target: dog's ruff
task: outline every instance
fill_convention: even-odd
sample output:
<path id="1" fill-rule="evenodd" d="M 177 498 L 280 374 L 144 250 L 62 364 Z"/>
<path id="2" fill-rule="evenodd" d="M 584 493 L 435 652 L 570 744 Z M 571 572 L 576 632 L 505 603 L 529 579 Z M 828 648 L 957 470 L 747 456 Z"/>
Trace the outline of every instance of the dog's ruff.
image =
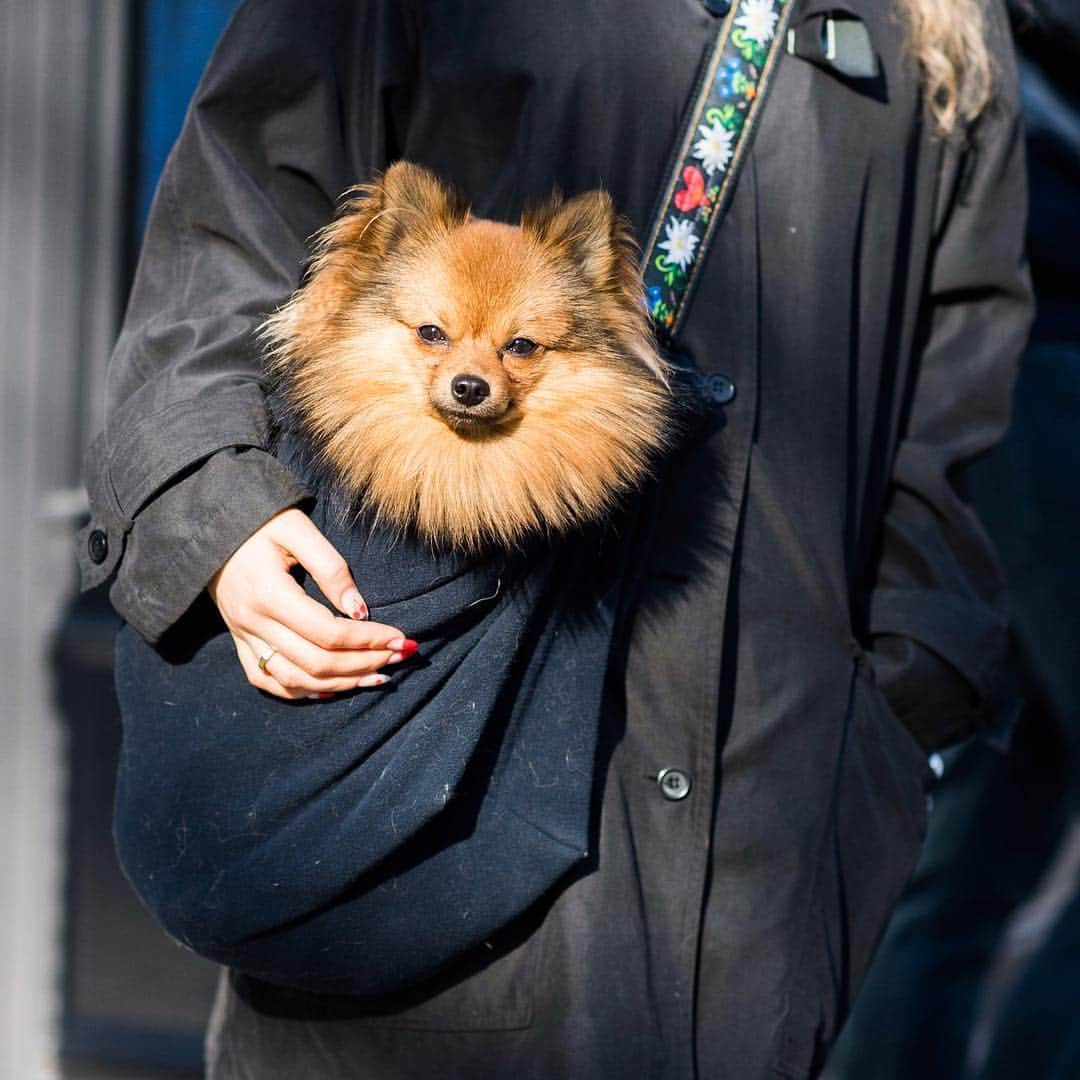
<path id="1" fill-rule="evenodd" d="M 641 296 L 635 247 L 606 193 L 591 192 L 564 203 L 558 196 L 524 214 L 520 228 L 472 218 L 461 200 L 420 167 L 400 162 L 375 182 L 352 192 L 339 217 L 319 234 L 307 282 L 266 324 L 272 376 L 289 413 L 351 505 L 372 511 L 376 520 L 444 545 L 473 551 L 491 544 L 513 546 L 534 533 L 558 534 L 607 516 L 621 497 L 643 483 L 668 440 L 670 400 L 666 367 L 656 351 Z M 505 411 L 493 421 L 463 422 L 445 412 L 449 381 L 462 372 L 479 374 L 491 387 L 491 408 Z M 518 336 L 538 342 L 537 354 L 522 358 L 506 354 L 504 344 Z M 446 344 L 429 345 L 416 332 L 424 324 L 446 328 Z"/>

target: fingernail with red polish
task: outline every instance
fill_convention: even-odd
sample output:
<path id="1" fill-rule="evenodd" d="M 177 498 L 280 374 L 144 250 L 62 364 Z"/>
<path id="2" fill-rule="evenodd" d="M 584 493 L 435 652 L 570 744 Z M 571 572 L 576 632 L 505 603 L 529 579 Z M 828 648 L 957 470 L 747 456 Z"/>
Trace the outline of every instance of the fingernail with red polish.
<path id="1" fill-rule="evenodd" d="M 319 700 L 329 700 L 335 698 L 336 694 L 332 692 L 315 692 L 307 695 L 308 699 Z"/>
<path id="2" fill-rule="evenodd" d="M 381 686 L 390 681 L 389 677 L 380 673 L 370 674 L 359 679 L 356 684 L 358 688 L 371 688 Z"/>
<path id="3" fill-rule="evenodd" d="M 342 597 L 341 604 L 342 609 L 348 612 L 354 620 L 364 620 L 368 618 L 369 612 L 366 603 L 357 590 L 351 589 L 345 592 Z"/>
<path id="4" fill-rule="evenodd" d="M 407 658 L 415 654 L 419 647 L 418 643 L 414 640 L 406 638 L 396 638 L 387 643 L 386 648 L 390 650 L 396 654 L 400 654 L 401 659 Z"/>

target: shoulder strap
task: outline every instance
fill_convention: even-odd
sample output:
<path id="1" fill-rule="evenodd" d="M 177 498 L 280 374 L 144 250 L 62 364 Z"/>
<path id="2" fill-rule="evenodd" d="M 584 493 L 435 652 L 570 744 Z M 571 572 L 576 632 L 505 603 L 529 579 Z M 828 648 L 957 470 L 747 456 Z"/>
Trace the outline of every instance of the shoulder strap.
<path id="1" fill-rule="evenodd" d="M 720 26 L 715 41 L 710 44 L 688 111 L 645 252 L 643 274 L 648 307 L 660 339 L 668 342 L 680 328 L 692 289 L 719 222 L 728 208 L 738 174 L 753 138 L 796 0 L 735 0 Z"/>

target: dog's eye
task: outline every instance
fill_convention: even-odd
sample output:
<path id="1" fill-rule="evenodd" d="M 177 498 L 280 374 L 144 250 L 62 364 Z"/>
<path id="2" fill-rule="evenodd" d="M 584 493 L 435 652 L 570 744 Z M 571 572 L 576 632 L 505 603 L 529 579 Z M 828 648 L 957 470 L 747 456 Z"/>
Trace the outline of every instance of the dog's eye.
<path id="1" fill-rule="evenodd" d="M 513 339 L 504 346 L 503 352 L 515 357 L 527 357 L 536 351 L 539 346 L 536 342 L 526 338 L 519 337 Z"/>
<path id="2" fill-rule="evenodd" d="M 417 328 L 417 335 L 424 341 L 431 344 L 441 344 L 446 343 L 448 339 L 444 331 L 438 326 L 431 324 L 424 324 Z"/>

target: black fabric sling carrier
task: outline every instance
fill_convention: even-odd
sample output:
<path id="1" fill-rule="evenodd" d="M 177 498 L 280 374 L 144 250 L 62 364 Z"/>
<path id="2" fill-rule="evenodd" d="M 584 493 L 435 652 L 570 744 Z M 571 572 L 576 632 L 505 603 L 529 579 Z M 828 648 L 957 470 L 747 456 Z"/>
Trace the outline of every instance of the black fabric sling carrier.
<path id="1" fill-rule="evenodd" d="M 421 643 L 421 655 L 396 671 L 389 688 L 316 703 L 282 701 L 249 686 L 227 633 L 209 604 L 158 652 L 126 626 L 118 637 L 116 678 L 124 725 L 114 831 L 122 865 L 145 904 L 172 935 L 199 953 L 271 982 L 321 992 L 380 997 L 421 984 L 499 934 L 588 856 L 594 766 L 607 670 L 629 612 L 646 529 L 606 528 L 516 553 L 474 557 L 433 552 L 427 543 L 390 534 L 365 517 L 346 525 L 321 497 L 311 515 L 363 585 L 373 620 L 407 628 Z M 750 145 L 792 0 L 743 0 L 726 17 L 703 68 L 648 250 L 645 282 L 661 334 L 677 329 L 693 279 Z M 286 437 L 278 455 L 314 484 L 300 445 Z"/>

